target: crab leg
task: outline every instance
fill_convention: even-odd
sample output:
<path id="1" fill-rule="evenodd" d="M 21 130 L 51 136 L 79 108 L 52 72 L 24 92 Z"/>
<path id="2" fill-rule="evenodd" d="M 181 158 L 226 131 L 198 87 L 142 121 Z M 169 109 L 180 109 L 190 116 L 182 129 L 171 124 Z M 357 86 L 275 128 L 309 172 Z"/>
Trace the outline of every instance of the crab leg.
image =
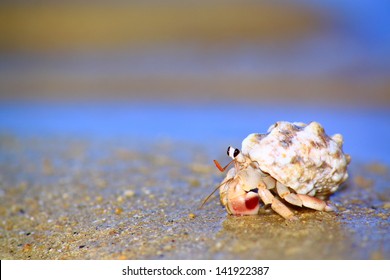
<path id="1" fill-rule="evenodd" d="M 277 181 L 276 185 L 276 189 L 278 194 L 281 198 L 285 200 L 291 204 L 301 207 L 302 207 L 303 203 L 301 199 L 295 194 L 290 192 L 288 188 L 284 185 L 281 183 Z"/>
<path id="2" fill-rule="evenodd" d="M 280 215 L 284 218 L 290 220 L 296 219 L 296 218 L 289 208 L 284 205 L 284 204 L 274 197 L 272 193 L 264 186 L 266 185 L 259 184 L 258 192 L 259 198 L 263 201 L 265 205 L 271 204 L 271 208 Z"/>
<path id="3" fill-rule="evenodd" d="M 264 203 L 265 205 L 272 204 L 274 197 L 271 192 L 267 189 L 263 189 L 259 188 L 258 190 L 258 194 L 260 198 Z"/>
<path id="4" fill-rule="evenodd" d="M 320 211 L 334 211 L 335 209 L 330 205 L 329 205 L 324 201 L 318 198 L 311 196 L 303 194 L 297 194 L 291 193 L 287 187 L 279 182 L 277 182 L 276 185 L 277 192 L 280 197 L 288 202 L 292 204 L 300 207 L 304 206 L 308 208 L 314 209 Z"/>
<path id="5" fill-rule="evenodd" d="M 297 195 L 300 199 L 302 202 L 303 206 L 313 209 L 321 211 L 334 211 L 336 210 L 332 205 L 328 204 L 324 201 L 318 198 L 307 195 L 301 194 L 297 194 Z"/>
<path id="6" fill-rule="evenodd" d="M 287 208 L 284 204 L 274 197 L 273 202 L 272 200 L 271 208 L 280 215 L 284 218 L 288 220 L 297 220 L 297 216 L 296 218 L 289 208 Z"/>

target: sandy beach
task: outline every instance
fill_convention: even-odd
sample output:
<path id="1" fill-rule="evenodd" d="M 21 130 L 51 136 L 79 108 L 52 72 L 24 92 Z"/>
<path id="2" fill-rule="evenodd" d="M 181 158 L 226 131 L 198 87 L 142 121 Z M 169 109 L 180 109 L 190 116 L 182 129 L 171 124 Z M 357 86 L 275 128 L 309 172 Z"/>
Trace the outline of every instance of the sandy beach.
<path id="1" fill-rule="evenodd" d="M 350 179 L 330 200 L 339 210 L 334 213 L 317 212 L 312 210 L 293 208 L 299 222 L 287 222 L 271 210 L 262 210 L 259 216 L 239 217 L 229 216 L 220 204 L 217 194 L 202 209 L 198 209 L 202 200 L 223 177 L 212 164 L 212 158 L 203 152 L 201 146 L 182 143 L 167 142 L 148 146 L 148 150 L 161 153 L 143 152 L 109 141 L 84 140 L 60 137 L 23 139 L 10 135 L 1 137 L 1 206 L 0 259 L 386 259 L 390 258 L 389 236 L 390 216 L 389 167 L 382 164 L 367 164 L 353 161 L 350 170 Z"/>

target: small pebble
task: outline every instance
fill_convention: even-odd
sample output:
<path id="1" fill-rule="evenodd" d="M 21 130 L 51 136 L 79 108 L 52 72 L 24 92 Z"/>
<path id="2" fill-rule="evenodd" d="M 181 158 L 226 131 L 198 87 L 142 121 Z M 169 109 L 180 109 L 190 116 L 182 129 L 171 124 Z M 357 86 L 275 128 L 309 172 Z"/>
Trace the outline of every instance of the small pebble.
<path id="1" fill-rule="evenodd" d="M 372 260 L 381 260 L 385 259 L 383 253 L 380 251 L 375 251 L 373 252 L 372 252 L 370 257 L 371 257 Z"/>
<path id="2" fill-rule="evenodd" d="M 114 229 L 113 229 L 109 231 L 109 235 L 115 235 L 119 233 Z"/>
<path id="3" fill-rule="evenodd" d="M 193 213 L 191 213 L 188 215 L 190 219 L 192 219 L 196 218 L 196 215 Z"/>
<path id="4" fill-rule="evenodd" d="M 215 243 L 215 249 L 219 250 L 220 249 L 224 246 L 223 245 L 222 243 L 218 241 L 218 242 Z"/>
<path id="5" fill-rule="evenodd" d="M 164 251 L 169 251 L 173 249 L 173 246 L 168 244 L 169 245 L 165 245 L 163 248 Z"/>
<path id="6" fill-rule="evenodd" d="M 132 190 L 127 190 L 124 192 L 124 196 L 128 198 L 130 198 L 134 196 L 135 194 L 136 193 Z"/>
<path id="7" fill-rule="evenodd" d="M 24 244 L 22 250 L 23 252 L 27 252 L 31 251 L 32 247 L 32 245 L 30 244 Z"/>
<path id="8" fill-rule="evenodd" d="M 382 207 L 384 209 L 390 209 L 390 202 L 385 202 Z"/>
<path id="9" fill-rule="evenodd" d="M 192 187 L 196 187 L 200 186 L 200 181 L 197 179 L 191 179 L 189 182 L 190 186 Z"/>
<path id="10" fill-rule="evenodd" d="M 115 209 L 115 214 L 120 215 L 123 211 L 124 210 L 120 207 L 119 207 Z"/>
<path id="11" fill-rule="evenodd" d="M 383 213 L 379 213 L 378 215 L 377 213 L 377 216 L 385 220 L 386 219 L 389 217 L 387 215 Z"/>

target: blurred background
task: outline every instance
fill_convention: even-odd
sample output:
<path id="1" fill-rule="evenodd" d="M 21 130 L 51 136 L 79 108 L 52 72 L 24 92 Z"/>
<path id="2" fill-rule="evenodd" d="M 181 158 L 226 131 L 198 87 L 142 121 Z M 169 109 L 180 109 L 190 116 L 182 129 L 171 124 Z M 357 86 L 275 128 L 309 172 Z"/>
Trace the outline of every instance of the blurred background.
<path id="1" fill-rule="evenodd" d="M 0 1 L 0 89 L 2 99 L 17 98 L 111 98 L 166 100 L 216 101 L 237 100 L 276 100 L 300 102 L 323 102 L 365 105 L 390 105 L 390 4 L 387 0 L 339 1 L 181 1 L 169 0 L 164 2 L 151 0 L 143 1 L 24 1 Z"/>
<path id="2" fill-rule="evenodd" d="M 1 1 L 0 10 L 0 130 L 5 131 L 64 131 L 71 126 L 77 133 L 96 127 L 112 135 L 116 131 L 145 131 L 146 136 L 158 135 L 206 138 L 231 136 L 237 141 L 253 131 L 265 131 L 270 124 L 280 119 L 307 121 L 316 120 L 331 128 L 330 132 L 345 132 L 350 138 L 357 138 L 368 147 L 357 146 L 355 150 L 382 155 L 390 138 L 389 131 L 378 132 L 377 126 L 386 126 L 389 119 L 390 93 L 390 4 L 387 0 L 339 1 L 228 1 L 119 1 L 26 1 Z M 375 139 L 383 139 L 383 143 L 375 152 L 372 143 L 373 133 L 377 133 Z M 88 111 L 91 106 L 101 109 Z M 366 133 L 361 137 L 363 126 Z"/>

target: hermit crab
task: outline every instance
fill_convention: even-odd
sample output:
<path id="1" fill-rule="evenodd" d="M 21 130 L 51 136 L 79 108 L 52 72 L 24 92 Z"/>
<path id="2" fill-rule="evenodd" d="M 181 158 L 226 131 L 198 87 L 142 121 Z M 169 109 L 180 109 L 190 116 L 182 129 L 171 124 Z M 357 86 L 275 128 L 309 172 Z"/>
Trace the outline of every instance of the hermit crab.
<path id="1" fill-rule="evenodd" d="M 218 187 L 220 194 L 220 199 L 229 214 L 238 215 L 254 215 L 258 213 L 261 201 L 264 205 L 270 205 L 272 209 L 286 219 L 296 219 L 293 213 L 282 201 L 300 207 L 305 207 L 321 211 L 334 211 L 334 207 L 323 200 L 338 189 L 339 185 L 348 179 L 347 166 L 350 161 L 350 156 L 342 152 L 343 138 L 339 133 L 329 137 L 319 123 L 313 121 L 309 124 L 280 121 L 270 126 L 266 134 L 252 133 L 243 140 L 241 151 L 232 147 L 228 147 L 227 154 L 233 159 L 226 167 L 221 167 L 218 161 L 214 161 L 221 172 L 225 171 L 230 164 L 234 162 L 234 166 L 228 171 L 226 177 Z"/>

